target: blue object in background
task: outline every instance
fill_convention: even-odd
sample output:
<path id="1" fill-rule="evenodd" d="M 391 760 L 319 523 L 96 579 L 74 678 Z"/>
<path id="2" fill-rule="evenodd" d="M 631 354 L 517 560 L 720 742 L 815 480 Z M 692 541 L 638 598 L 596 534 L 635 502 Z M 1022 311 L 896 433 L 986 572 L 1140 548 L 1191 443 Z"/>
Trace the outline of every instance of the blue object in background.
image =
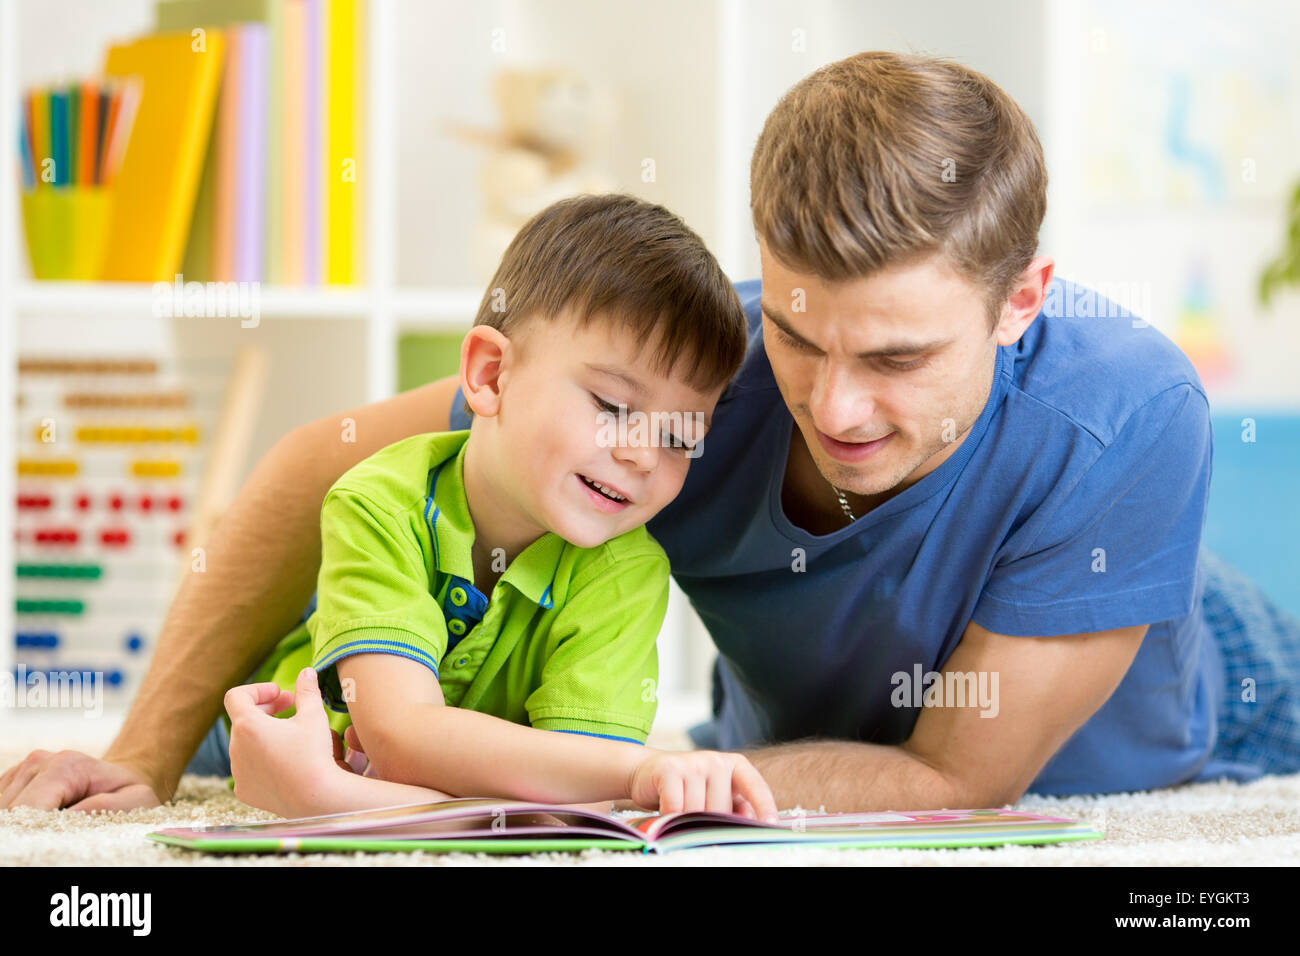
<path id="1" fill-rule="evenodd" d="M 1279 606 L 1300 617 L 1300 501 L 1300 415 L 1243 412 L 1213 414 L 1214 454 L 1211 486 L 1203 544 L 1249 578 Z M 1254 442 L 1243 441 L 1243 419 L 1254 420 Z"/>

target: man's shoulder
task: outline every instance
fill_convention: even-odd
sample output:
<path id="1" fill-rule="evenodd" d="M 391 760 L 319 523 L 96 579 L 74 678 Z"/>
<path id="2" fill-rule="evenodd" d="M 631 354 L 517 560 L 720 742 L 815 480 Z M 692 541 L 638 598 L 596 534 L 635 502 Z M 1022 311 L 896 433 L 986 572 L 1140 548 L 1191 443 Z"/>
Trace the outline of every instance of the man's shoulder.
<path id="1" fill-rule="evenodd" d="M 391 443 L 351 467 L 333 483 L 328 492 L 343 491 L 363 496 L 390 513 L 399 513 L 424 504 L 428 495 L 428 471 L 443 462 L 453 461 L 468 438 L 468 430 L 417 434 Z"/>
<path id="2" fill-rule="evenodd" d="M 1164 393 L 1193 391 L 1205 399 L 1205 390 L 1192 363 L 1176 344 L 1142 317 L 1148 307 L 1136 300 L 1132 303 L 1105 296 L 1086 286 L 1056 277 L 1040 312 L 1016 345 L 1007 348 L 1013 360 L 1011 389 L 1038 411 L 1063 418 L 1092 435 L 1103 447 L 1110 445 L 1133 414 Z"/>

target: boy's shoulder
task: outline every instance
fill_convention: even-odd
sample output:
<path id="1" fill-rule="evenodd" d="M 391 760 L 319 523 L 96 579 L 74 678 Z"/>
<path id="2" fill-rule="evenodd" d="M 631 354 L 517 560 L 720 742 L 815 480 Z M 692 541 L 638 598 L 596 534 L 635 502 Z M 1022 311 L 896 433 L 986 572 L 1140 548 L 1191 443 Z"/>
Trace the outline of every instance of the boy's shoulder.
<path id="1" fill-rule="evenodd" d="M 663 548 L 644 526 L 639 526 L 593 547 L 585 548 L 567 543 L 561 564 L 567 564 L 567 574 L 562 575 L 568 582 L 567 593 L 623 578 L 625 574 L 634 574 L 638 580 L 654 583 L 662 579 L 665 587 L 670 573 L 669 559 Z"/>
<path id="2" fill-rule="evenodd" d="M 468 439 L 469 430 L 421 433 L 391 443 L 354 465 L 341 475 L 329 489 L 329 494 L 339 490 L 360 494 L 386 510 L 396 513 L 418 506 L 422 508 L 428 493 L 428 475 L 430 470 L 457 457 Z"/>

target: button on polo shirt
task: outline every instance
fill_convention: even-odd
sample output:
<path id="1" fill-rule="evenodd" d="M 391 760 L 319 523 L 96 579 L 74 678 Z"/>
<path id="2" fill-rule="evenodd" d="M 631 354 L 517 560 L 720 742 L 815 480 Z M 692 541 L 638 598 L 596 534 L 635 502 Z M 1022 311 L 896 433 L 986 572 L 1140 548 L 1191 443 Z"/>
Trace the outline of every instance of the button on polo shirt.
<path id="1" fill-rule="evenodd" d="M 669 568 L 665 553 L 643 527 L 629 531 L 593 548 L 579 548 L 548 532 L 508 562 L 489 598 L 473 586 L 472 546 L 476 536 L 463 489 L 468 430 L 412 436 L 387 447 L 351 469 L 330 488 L 322 507 L 322 559 L 314 612 L 280 642 L 255 677 L 291 689 L 302 666 L 315 667 L 332 728 L 340 733 L 351 722 L 336 668 L 338 661 L 357 653 L 394 653 L 428 668 L 439 681 L 445 702 L 535 727 L 644 743 L 656 712 L 657 655 L 655 643 L 667 607 Z"/>

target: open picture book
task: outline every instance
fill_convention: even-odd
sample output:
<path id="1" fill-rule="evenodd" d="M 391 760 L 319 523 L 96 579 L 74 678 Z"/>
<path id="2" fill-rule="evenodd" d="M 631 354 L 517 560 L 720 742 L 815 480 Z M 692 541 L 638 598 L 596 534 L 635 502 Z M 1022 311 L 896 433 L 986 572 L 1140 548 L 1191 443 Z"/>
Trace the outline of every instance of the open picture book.
<path id="1" fill-rule="evenodd" d="M 1083 822 L 1004 809 L 947 810 L 914 812 L 794 813 L 772 825 L 733 814 L 707 811 L 614 816 L 572 807 L 485 798 L 467 798 L 248 824 L 165 829 L 147 834 L 148 840 L 210 853 L 238 853 L 400 851 L 515 853 L 620 849 L 659 853 L 706 846 L 818 845 L 845 848 L 943 848 L 1013 844 L 1043 844 L 1098 839 L 1104 836 Z"/>

